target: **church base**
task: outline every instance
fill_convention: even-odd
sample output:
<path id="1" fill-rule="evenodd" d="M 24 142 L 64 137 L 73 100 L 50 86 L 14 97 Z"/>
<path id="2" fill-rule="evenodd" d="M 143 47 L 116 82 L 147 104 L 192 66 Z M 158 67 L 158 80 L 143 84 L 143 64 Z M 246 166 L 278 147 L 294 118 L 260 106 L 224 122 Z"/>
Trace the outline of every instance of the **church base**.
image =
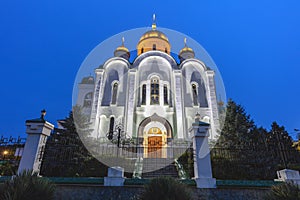
<path id="1" fill-rule="evenodd" d="M 196 182 L 197 188 L 216 188 L 216 179 L 212 178 L 194 178 L 195 182 Z"/>

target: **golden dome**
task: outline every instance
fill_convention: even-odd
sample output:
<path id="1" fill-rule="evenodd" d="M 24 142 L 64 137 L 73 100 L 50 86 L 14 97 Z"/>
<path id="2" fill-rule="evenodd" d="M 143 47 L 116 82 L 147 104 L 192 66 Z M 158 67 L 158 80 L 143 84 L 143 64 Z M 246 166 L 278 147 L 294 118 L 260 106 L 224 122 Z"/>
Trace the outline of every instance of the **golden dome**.
<path id="1" fill-rule="evenodd" d="M 167 41 L 165 42 L 169 42 L 167 36 L 163 33 L 155 29 L 151 29 L 153 30 L 148 31 L 142 35 L 142 36 L 139 41 L 140 42 L 146 39 L 153 38 L 161 39 Z"/>
<path id="2" fill-rule="evenodd" d="M 120 46 L 118 47 L 117 47 L 115 51 L 124 51 L 129 52 L 129 50 L 124 46 Z"/>
<path id="3" fill-rule="evenodd" d="M 187 41 L 185 37 L 184 40 L 184 47 L 180 50 L 179 54 L 179 58 L 181 62 L 186 59 L 193 58 L 195 57 L 195 54 L 192 48 L 188 47 L 186 43 Z"/>
<path id="4" fill-rule="evenodd" d="M 145 52 L 153 50 L 156 50 L 164 52 L 170 54 L 170 51 L 171 47 L 169 43 L 169 41 L 166 35 L 160 31 L 156 30 L 156 27 L 155 16 L 154 14 L 153 19 L 152 30 L 148 31 L 142 35 L 137 46 L 138 55 L 139 55 Z"/>
<path id="5" fill-rule="evenodd" d="M 185 52 L 193 52 L 194 53 L 193 49 L 189 47 L 184 47 L 184 48 L 180 50 L 179 54 L 181 54 Z"/>
<path id="6" fill-rule="evenodd" d="M 130 55 L 130 53 L 128 49 L 124 46 L 124 36 L 122 39 L 122 45 L 116 48 L 116 50 L 114 52 L 114 56 L 117 57 L 122 57 L 126 59 L 129 59 Z"/>

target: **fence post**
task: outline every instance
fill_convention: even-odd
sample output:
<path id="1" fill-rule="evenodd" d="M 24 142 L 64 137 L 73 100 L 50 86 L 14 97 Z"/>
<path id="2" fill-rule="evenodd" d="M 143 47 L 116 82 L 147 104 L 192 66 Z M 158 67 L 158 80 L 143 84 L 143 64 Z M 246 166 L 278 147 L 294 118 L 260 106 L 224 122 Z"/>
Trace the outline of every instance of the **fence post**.
<path id="1" fill-rule="evenodd" d="M 216 188 L 216 181 L 217 180 L 212 177 L 212 173 L 210 155 L 210 151 L 208 143 L 209 132 L 208 132 L 210 125 L 210 124 L 200 121 L 200 116 L 198 113 L 195 118 L 195 122 L 192 124 L 194 133 L 192 135 L 193 142 L 194 160 L 194 178 L 196 182 L 197 186 L 197 188 Z"/>
<path id="2" fill-rule="evenodd" d="M 37 173 L 39 176 L 41 164 L 44 152 L 46 142 L 47 138 L 50 134 L 54 127 L 55 126 L 48 122 L 44 119 L 46 112 L 47 111 L 43 110 L 40 118 L 30 120 L 26 120 L 26 133 L 28 134 L 25 145 L 23 153 L 18 170 L 18 174 L 22 172 L 24 170 L 32 170 L 33 173 Z"/>

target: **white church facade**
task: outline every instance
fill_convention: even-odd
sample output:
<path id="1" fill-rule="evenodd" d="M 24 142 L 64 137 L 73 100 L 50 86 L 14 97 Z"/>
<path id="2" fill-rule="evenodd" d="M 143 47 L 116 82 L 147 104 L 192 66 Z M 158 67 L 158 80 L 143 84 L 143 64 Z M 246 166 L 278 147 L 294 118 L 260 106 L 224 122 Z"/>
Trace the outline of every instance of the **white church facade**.
<path id="1" fill-rule="evenodd" d="M 178 59 L 173 58 L 171 52 L 171 46 L 167 36 L 156 28 L 156 23 L 154 22 L 151 30 L 142 35 L 137 45 L 137 54 L 133 61 L 129 63 L 130 54 L 129 50 L 125 47 L 124 43 L 114 51 L 114 57 L 110 58 L 101 66 L 95 70 L 95 76 L 85 77 L 78 86 L 78 95 L 77 104 L 83 108 L 85 114 L 88 115 L 92 125 L 92 137 L 102 141 L 109 141 L 109 136 L 115 132 L 118 125 L 122 125 L 122 130 L 128 138 L 132 138 L 136 145 L 143 146 L 144 150 L 143 156 L 146 157 L 151 153 L 150 147 L 160 148 L 167 147 L 173 143 L 180 144 L 191 140 L 189 134 L 194 118 L 197 113 L 201 114 L 202 120 L 211 124 L 210 135 L 210 139 L 214 138 L 218 135 L 219 127 L 219 118 L 216 94 L 216 89 L 214 77 L 215 73 L 200 60 L 195 57 L 195 53 L 192 48 L 188 47 L 185 40 L 183 47 L 178 54 Z M 166 157 L 167 152 L 162 152 L 161 157 Z"/>

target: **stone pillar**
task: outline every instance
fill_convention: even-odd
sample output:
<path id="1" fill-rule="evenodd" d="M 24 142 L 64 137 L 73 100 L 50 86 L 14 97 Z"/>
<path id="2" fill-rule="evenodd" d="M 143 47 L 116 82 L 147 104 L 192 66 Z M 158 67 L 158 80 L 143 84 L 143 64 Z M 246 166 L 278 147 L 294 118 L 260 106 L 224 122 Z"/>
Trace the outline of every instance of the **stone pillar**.
<path id="1" fill-rule="evenodd" d="M 27 120 L 26 121 L 26 133 L 28 134 L 25 145 L 23 155 L 21 159 L 20 164 L 18 170 L 18 174 L 24 170 L 32 170 L 34 174 L 35 173 L 39 174 L 42 160 L 47 139 L 48 135 L 49 137 L 51 132 L 54 128 L 54 125 L 46 121 L 45 121 L 44 117 L 46 113 L 45 109 L 44 111 L 43 109 L 41 117 L 37 119 Z"/>
<path id="2" fill-rule="evenodd" d="M 197 186 L 197 188 L 216 188 L 216 181 L 217 180 L 212 177 L 212 173 L 210 155 L 210 151 L 208 143 L 209 131 L 210 124 L 200 121 L 200 116 L 198 113 L 195 118 L 195 122 L 192 124 L 194 133 L 192 133 L 193 144 L 194 158 L 194 178 L 196 182 Z"/>
<path id="3" fill-rule="evenodd" d="M 287 169 L 282 169 L 284 170 L 277 171 L 277 173 L 278 179 L 275 179 L 275 181 L 289 182 L 295 184 L 299 185 L 300 187 L 300 178 L 299 171 Z"/>
<path id="4" fill-rule="evenodd" d="M 112 167 L 108 168 L 108 176 L 106 177 L 104 177 L 104 186 L 123 186 L 124 184 L 125 179 L 124 174 L 124 169 L 121 167 Z"/>

